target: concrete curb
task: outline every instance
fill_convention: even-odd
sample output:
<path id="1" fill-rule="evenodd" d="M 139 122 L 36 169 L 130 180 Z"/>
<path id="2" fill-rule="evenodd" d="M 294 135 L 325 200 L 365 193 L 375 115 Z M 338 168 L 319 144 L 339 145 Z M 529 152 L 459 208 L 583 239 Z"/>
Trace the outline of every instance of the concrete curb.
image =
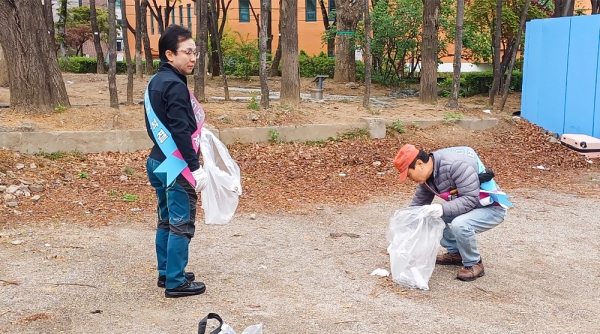
<path id="1" fill-rule="evenodd" d="M 112 130 L 108 131 L 63 131 L 41 132 L 0 132 L 0 147 L 10 150 L 25 153 L 30 153 L 66 151 L 78 151 L 84 153 L 115 152 L 130 152 L 149 149 L 152 145 L 145 130 Z M 378 118 L 362 118 L 361 122 L 342 124 L 311 124 L 288 126 L 280 126 L 216 129 L 212 126 L 207 127 L 225 144 L 231 144 L 236 142 L 247 143 L 267 142 L 274 136 L 283 141 L 315 141 L 338 137 L 342 134 L 357 129 L 364 129 L 368 130 L 372 138 L 384 138 L 386 133 L 386 127 L 392 126 L 393 122 Z M 421 120 L 403 123 L 404 126 L 413 125 L 424 128 L 436 125 L 455 124 L 469 130 L 483 130 L 491 128 L 498 124 L 498 119 L 493 118 L 489 119 L 435 120 Z"/>

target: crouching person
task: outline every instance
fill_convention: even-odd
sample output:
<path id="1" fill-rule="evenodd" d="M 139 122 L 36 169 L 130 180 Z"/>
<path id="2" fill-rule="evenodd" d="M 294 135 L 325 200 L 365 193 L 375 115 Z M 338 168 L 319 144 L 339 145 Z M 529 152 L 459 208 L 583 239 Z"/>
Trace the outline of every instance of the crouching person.
<path id="1" fill-rule="evenodd" d="M 476 234 L 489 230 L 503 222 L 507 212 L 507 207 L 512 207 L 507 195 L 501 191 L 493 179 L 493 172 L 485 168 L 473 149 L 466 147 L 447 148 L 430 153 L 420 150 L 407 143 L 400 149 L 393 163 L 400 173 L 400 183 L 408 178 L 419 184 L 410 206 L 425 206 L 427 214 L 436 217 L 441 217 L 446 224 L 441 243 L 448 253 L 437 255 L 436 264 L 447 265 L 462 265 L 457 274 L 458 280 L 471 281 L 484 275 L 484 265 L 477 245 Z M 431 204 L 436 195 L 446 201 L 441 204 Z"/>

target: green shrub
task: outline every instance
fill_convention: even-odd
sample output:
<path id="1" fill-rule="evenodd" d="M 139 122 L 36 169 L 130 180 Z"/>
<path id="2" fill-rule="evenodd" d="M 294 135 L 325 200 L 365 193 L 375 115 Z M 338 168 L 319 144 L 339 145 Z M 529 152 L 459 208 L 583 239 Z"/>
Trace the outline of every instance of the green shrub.
<path id="1" fill-rule="evenodd" d="M 438 96 L 445 98 L 446 98 L 450 97 L 452 89 L 453 78 L 451 77 L 446 77 L 437 85 L 442 89 L 438 92 Z M 465 80 L 464 75 L 461 75 L 460 83 L 459 96 L 460 97 L 464 97 L 466 96 L 465 85 Z"/>
<path id="2" fill-rule="evenodd" d="M 323 52 L 316 56 L 308 56 L 305 51 L 301 51 L 299 56 L 300 76 L 303 77 L 314 77 L 318 75 L 330 75 L 328 76 L 333 79 L 335 63 L 335 59 L 329 57 Z"/>
<path id="3" fill-rule="evenodd" d="M 315 77 L 318 75 L 328 75 L 330 79 L 334 77 L 335 62 L 335 58 L 329 57 L 323 52 L 315 56 L 309 56 L 305 51 L 301 50 L 300 53 L 299 58 L 300 76 L 310 78 Z M 364 81 L 365 66 L 363 62 L 359 61 L 356 61 L 356 81 L 360 82 Z"/>
<path id="4" fill-rule="evenodd" d="M 259 75 L 260 59 L 260 54 L 257 39 L 251 40 L 248 38 L 243 38 L 239 32 L 235 32 L 239 38 L 233 40 L 233 44 L 228 46 L 223 51 L 224 66 L 226 74 L 236 76 L 247 79 L 251 76 L 255 76 Z"/>
<path id="5" fill-rule="evenodd" d="M 62 72 L 83 73 L 97 73 L 97 58 L 77 57 L 68 57 L 66 61 L 64 61 L 60 58 L 58 58 L 59 66 Z M 116 61 L 116 74 L 127 74 L 127 66 L 125 61 Z M 155 74 L 158 68 L 160 61 L 156 60 L 153 63 Z M 143 61 L 143 66 L 145 66 L 145 61 Z"/>
<path id="6" fill-rule="evenodd" d="M 464 79 L 464 85 L 461 78 L 461 92 L 464 88 L 464 95 L 467 96 L 473 96 L 473 95 L 489 93 L 493 83 L 493 72 L 489 71 L 484 72 L 473 72 L 465 73 L 463 77 Z M 513 71 L 511 78 L 511 82 L 509 87 L 509 91 L 515 91 L 520 92 L 522 87 L 522 73 L 518 71 Z"/>
<path id="7" fill-rule="evenodd" d="M 65 72 L 82 73 L 95 73 L 97 69 L 97 64 L 96 59 L 84 57 L 68 57 L 66 61 L 61 58 L 58 59 L 60 69 Z"/>

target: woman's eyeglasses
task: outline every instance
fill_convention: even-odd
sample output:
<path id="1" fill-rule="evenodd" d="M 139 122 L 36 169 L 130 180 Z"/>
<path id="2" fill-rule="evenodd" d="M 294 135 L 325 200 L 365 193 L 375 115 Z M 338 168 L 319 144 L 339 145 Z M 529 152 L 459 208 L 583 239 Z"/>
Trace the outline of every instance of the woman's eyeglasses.
<path id="1" fill-rule="evenodd" d="M 194 56 L 195 58 L 199 58 L 199 52 L 195 50 L 194 51 L 190 50 L 177 50 L 177 52 L 182 52 L 186 54 L 186 55 L 190 57 Z"/>

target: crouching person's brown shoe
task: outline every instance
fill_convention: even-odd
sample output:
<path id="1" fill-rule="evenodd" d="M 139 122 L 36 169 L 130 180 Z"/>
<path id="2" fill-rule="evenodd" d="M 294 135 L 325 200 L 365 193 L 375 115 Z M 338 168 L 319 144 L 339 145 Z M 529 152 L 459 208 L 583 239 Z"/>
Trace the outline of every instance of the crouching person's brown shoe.
<path id="1" fill-rule="evenodd" d="M 461 253 L 443 253 L 445 254 L 441 254 L 437 255 L 436 260 L 436 264 L 445 265 L 462 265 L 462 258 L 460 254 Z"/>
<path id="2" fill-rule="evenodd" d="M 457 279 L 464 281 L 472 281 L 478 278 L 479 277 L 484 276 L 485 272 L 484 271 L 484 267 L 482 262 L 480 262 L 470 267 L 463 267 L 459 270 L 457 275 Z"/>

